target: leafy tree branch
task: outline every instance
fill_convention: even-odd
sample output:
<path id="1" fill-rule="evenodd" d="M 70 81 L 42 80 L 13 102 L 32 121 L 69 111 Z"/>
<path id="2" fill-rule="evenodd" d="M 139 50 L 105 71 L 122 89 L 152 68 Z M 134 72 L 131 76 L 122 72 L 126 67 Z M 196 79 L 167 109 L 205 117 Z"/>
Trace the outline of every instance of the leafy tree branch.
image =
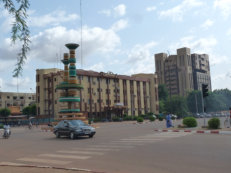
<path id="1" fill-rule="evenodd" d="M 0 0 L 3 4 L 5 9 L 9 12 L 9 14 L 13 16 L 14 20 L 11 31 L 12 35 L 11 37 L 12 43 L 14 43 L 18 40 L 23 43 L 20 51 L 17 56 L 17 61 L 16 66 L 13 72 L 13 77 L 17 77 L 22 74 L 23 69 L 23 65 L 24 65 L 27 58 L 27 53 L 29 52 L 30 48 L 29 49 L 30 39 L 30 33 L 29 28 L 27 24 L 26 20 L 28 16 L 27 13 L 28 8 L 29 10 L 30 3 L 29 5 L 29 0 L 14 0 L 16 1 L 8 0 Z"/>

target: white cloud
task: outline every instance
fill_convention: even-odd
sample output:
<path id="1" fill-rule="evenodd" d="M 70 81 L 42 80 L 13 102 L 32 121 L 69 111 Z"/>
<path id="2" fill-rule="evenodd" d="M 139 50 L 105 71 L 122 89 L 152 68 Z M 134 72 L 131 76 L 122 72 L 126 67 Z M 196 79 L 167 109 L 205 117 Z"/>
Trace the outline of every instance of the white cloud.
<path id="1" fill-rule="evenodd" d="M 213 90 L 218 89 L 224 89 L 226 88 L 231 89 L 231 71 L 226 72 L 228 73 L 215 73 L 212 75 L 211 73 L 211 77 L 212 85 Z"/>
<path id="2" fill-rule="evenodd" d="M 121 17 L 125 15 L 126 13 L 126 6 L 123 4 L 121 4 L 117 6 L 112 9 L 108 9 L 99 11 L 98 13 L 103 14 L 104 14 L 108 17 L 112 16 L 117 17 Z"/>
<path id="3" fill-rule="evenodd" d="M 149 12 L 157 10 L 156 9 L 156 7 L 154 6 L 149 6 L 151 7 L 147 7 L 146 10 L 147 11 Z"/>
<path id="4" fill-rule="evenodd" d="M 123 4 L 121 4 L 117 6 L 114 8 L 114 14 L 117 18 L 118 15 L 120 17 L 125 15 L 126 13 L 126 6 Z"/>
<path id="5" fill-rule="evenodd" d="M 124 63 L 132 65 L 132 67 L 126 73 L 130 74 L 141 73 L 143 72 L 148 73 L 154 73 L 154 64 L 153 53 L 154 47 L 158 44 L 155 42 L 151 42 L 144 45 L 135 45 L 127 54 L 128 58 L 126 62 Z"/>
<path id="6" fill-rule="evenodd" d="M 99 72 L 104 71 L 104 65 L 101 61 L 100 63 L 95 64 L 85 69 L 96 71 Z"/>
<path id="7" fill-rule="evenodd" d="M 104 10 L 97 12 L 100 14 L 104 14 L 108 17 L 112 16 L 111 15 L 111 10 Z"/>
<path id="8" fill-rule="evenodd" d="M 174 50 L 174 51 L 179 48 L 183 47 L 187 47 L 191 48 L 191 51 L 199 53 L 205 53 L 209 54 L 209 52 L 211 52 L 214 46 L 217 45 L 217 41 L 214 37 L 202 38 L 196 38 L 193 36 L 188 36 L 180 39 L 180 41 L 170 46 L 171 51 Z"/>
<path id="9" fill-rule="evenodd" d="M 46 61 L 54 62 L 55 60 L 55 55 L 60 47 L 63 47 L 63 45 L 69 42 L 75 42 L 80 43 L 80 30 L 68 30 L 64 27 L 56 27 L 46 30 L 42 33 L 40 33 L 32 38 L 32 42 L 31 51 L 34 58 L 38 58 L 38 57 Z M 84 27 L 83 28 L 83 53 L 84 57 L 95 52 L 107 53 L 115 49 L 120 43 L 120 39 L 116 33 L 113 30 L 109 29 L 107 30 L 97 27 L 90 28 L 86 26 Z"/>
<path id="10" fill-rule="evenodd" d="M 213 37 L 201 38 L 197 38 L 193 36 L 187 36 L 189 37 L 184 37 L 180 39 L 180 41 L 171 45 L 170 44 L 170 48 L 171 52 L 176 52 L 176 49 L 184 47 L 187 47 L 191 49 L 191 53 L 208 54 L 209 56 L 210 62 L 210 66 L 211 66 L 223 63 L 227 63 L 229 62 L 229 58 L 227 56 L 216 54 L 218 53 L 214 53 L 214 49 L 217 44 L 217 40 Z"/>
<path id="11" fill-rule="evenodd" d="M 227 31 L 227 35 L 230 36 L 231 36 L 231 28 Z"/>
<path id="12" fill-rule="evenodd" d="M 0 91 L 3 91 L 3 80 L 4 79 L 0 78 Z"/>
<path id="13" fill-rule="evenodd" d="M 10 80 L 5 80 L 0 78 L 0 88 L 1 86 L 0 90 L 5 92 L 9 91 L 13 92 L 11 91 L 17 91 L 17 86 L 18 84 L 19 92 L 27 92 L 30 88 L 28 87 L 32 85 L 30 84 L 34 82 L 28 77 L 24 77 L 26 78 L 13 78 Z"/>
<path id="14" fill-rule="evenodd" d="M 198 7 L 203 5 L 203 2 L 202 2 L 198 0 L 184 0 L 182 3 L 170 9 L 166 10 L 160 12 L 159 15 L 161 17 L 167 17 L 172 18 L 173 21 L 182 21 L 183 19 L 184 14 L 191 9 L 195 7 Z"/>
<path id="15" fill-rule="evenodd" d="M 215 22 L 209 19 L 207 19 L 201 26 L 202 28 L 207 29 L 212 26 L 213 26 L 214 23 Z"/>
<path id="16" fill-rule="evenodd" d="M 58 25 L 62 23 L 67 22 L 73 21 L 80 18 L 79 17 L 77 14 L 68 14 L 64 11 L 55 11 L 53 12 L 42 16 L 34 17 L 33 16 L 29 18 L 29 23 L 31 26 L 44 27 L 42 26 L 53 25 Z"/>
<path id="17" fill-rule="evenodd" d="M 0 26 L 0 31 L 3 32 L 10 32 L 12 25 L 13 21 L 14 21 L 13 17 L 11 17 L 7 10 L 0 8 L 0 20 L 2 17 L 3 21 Z"/>
<path id="18" fill-rule="evenodd" d="M 127 27 L 128 25 L 128 21 L 123 19 L 122 19 L 118 21 L 112 25 L 111 29 L 116 32 L 117 31 L 119 31 Z"/>
<path id="19" fill-rule="evenodd" d="M 230 16 L 231 12 L 231 0 L 215 0 L 214 3 L 214 7 L 220 9 L 222 14 L 223 14 L 225 18 L 228 18 Z"/>

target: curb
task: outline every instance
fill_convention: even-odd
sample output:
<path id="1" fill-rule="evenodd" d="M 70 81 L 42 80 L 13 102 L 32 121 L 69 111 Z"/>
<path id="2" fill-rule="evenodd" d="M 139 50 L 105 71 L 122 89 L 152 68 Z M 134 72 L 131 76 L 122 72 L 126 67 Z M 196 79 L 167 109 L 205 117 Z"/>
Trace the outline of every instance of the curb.
<path id="1" fill-rule="evenodd" d="M 159 132 L 192 132 L 202 134 L 222 134 L 231 135 L 231 131 L 226 131 L 212 130 L 173 130 L 161 129 L 163 130 L 159 129 L 155 129 L 154 131 Z"/>
<path id="2" fill-rule="evenodd" d="M 7 163 L 0 163 L 0 167 L 1 166 L 5 167 L 4 166 L 8 167 L 6 166 L 10 167 L 8 166 L 15 167 L 30 168 L 37 168 L 52 169 L 67 170 L 76 171 L 80 171 L 94 173 L 105 173 L 103 172 L 99 172 L 86 169 L 74 168 L 66 168 L 62 167 L 46 166 L 41 166 L 26 164 L 19 164 L 11 163 L 5 162 Z"/>

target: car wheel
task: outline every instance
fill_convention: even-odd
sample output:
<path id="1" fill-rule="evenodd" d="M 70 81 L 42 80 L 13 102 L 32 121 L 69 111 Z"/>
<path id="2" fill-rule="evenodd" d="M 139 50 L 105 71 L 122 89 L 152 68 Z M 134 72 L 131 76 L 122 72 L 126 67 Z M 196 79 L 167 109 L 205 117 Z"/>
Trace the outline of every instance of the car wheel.
<path id="1" fill-rule="evenodd" d="M 75 135 L 72 131 L 70 134 L 70 139 L 75 139 Z"/>
<path id="2" fill-rule="evenodd" d="M 92 134 L 88 136 L 90 137 L 88 138 L 91 138 L 95 135 Z"/>
<path id="3" fill-rule="evenodd" d="M 58 131 L 55 132 L 56 138 L 60 138 L 60 135 Z"/>

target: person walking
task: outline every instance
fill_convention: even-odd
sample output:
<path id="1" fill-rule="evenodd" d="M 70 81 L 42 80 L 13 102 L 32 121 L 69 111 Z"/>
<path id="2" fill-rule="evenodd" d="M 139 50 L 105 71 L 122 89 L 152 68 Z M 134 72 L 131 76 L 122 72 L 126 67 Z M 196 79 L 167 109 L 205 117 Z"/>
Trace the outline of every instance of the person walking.
<path id="1" fill-rule="evenodd" d="M 168 113 L 166 117 L 166 126 L 167 128 L 174 127 L 172 125 L 171 114 Z"/>

